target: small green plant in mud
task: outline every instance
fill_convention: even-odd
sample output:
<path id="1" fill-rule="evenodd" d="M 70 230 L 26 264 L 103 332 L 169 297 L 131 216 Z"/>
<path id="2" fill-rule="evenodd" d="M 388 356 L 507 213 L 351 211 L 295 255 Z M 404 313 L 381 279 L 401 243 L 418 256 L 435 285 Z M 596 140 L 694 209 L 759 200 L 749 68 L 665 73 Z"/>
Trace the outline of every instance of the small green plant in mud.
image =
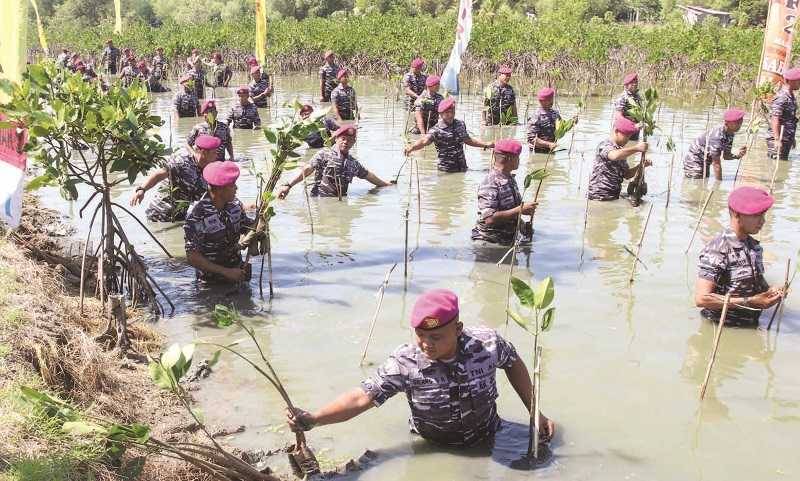
<path id="1" fill-rule="evenodd" d="M 533 456 L 534 460 L 539 459 L 539 418 L 541 410 L 540 404 L 541 384 L 541 354 L 542 350 L 539 340 L 541 333 L 546 332 L 552 327 L 555 316 L 555 307 L 551 307 L 555 294 L 553 279 L 549 276 L 543 280 L 534 288 L 519 278 L 513 276 L 512 281 L 513 291 L 521 306 L 529 310 L 529 314 L 525 316 L 510 308 L 507 309 L 507 313 L 520 327 L 533 336 L 533 346 L 532 383 L 533 389 L 530 415 L 528 455 Z"/>
<path id="2" fill-rule="evenodd" d="M 653 88 L 647 88 L 644 93 L 641 105 L 633 105 L 629 111 L 629 115 L 640 125 L 642 141 L 646 142 L 648 137 L 652 135 L 657 127 L 656 124 L 656 114 L 659 104 L 659 96 L 657 90 Z M 645 178 L 645 154 L 642 152 L 640 163 L 635 174 L 628 184 L 627 189 L 630 204 L 635 207 L 641 203 L 641 198 L 647 194 L 648 187 Z"/>

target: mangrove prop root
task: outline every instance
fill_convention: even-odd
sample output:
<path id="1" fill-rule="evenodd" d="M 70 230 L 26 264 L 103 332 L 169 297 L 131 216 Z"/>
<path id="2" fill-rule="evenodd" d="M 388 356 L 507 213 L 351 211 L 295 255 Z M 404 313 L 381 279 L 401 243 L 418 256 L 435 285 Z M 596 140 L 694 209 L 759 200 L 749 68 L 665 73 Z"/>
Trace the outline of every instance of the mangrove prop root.
<path id="1" fill-rule="evenodd" d="M 705 395 L 713 366 L 714 365 L 718 349 L 728 310 L 729 302 L 731 296 L 729 292 L 725 297 L 718 327 L 715 334 L 714 342 L 712 351 L 707 368 L 702 386 L 700 392 L 700 400 L 702 401 Z"/>
<path id="2" fill-rule="evenodd" d="M 380 311 L 384 296 L 385 290 L 388 286 L 390 276 L 397 265 L 395 262 L 387 272 L 384 279 L 377 292 L 378 302 L 371 322 L 367 339 L 360 359 L 359 366 L 363 366 L 364 361 L 366 357 L 368 348 L 373 334 Z"/>

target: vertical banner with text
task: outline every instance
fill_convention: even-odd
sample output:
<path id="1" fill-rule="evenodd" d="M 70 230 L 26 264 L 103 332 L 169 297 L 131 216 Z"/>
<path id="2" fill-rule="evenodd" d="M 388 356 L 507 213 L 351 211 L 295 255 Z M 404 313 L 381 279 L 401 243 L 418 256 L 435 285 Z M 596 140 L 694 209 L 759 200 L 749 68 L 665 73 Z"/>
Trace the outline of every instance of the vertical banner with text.
<path id="1" fill-rule="evenodd" d="M 121 4 L 121 0 L 114 0 L 115 14 L 115 22 L 114 33 L 118 35 L 122 35 L 122 27 Z"/>
<path id="2" fill-rule="evenodd" d="M 472 13 L 472 0 L 460 0 L 457 22 L 456 38 L 447 63 L 441 77 L 440 83 L 445 90 L 450 94 L 457 95 L 459 91 L 458 76 L 460 72 L 462 55 L 466 52 L 470 40 L 473 20 Z"/>
<path id="3" fill-rule="evenodd" d="M 255 0 L 255 38 L 255 56 L 260 65 L 264 65 L 266 61 L 266 4 L 265 0 Z"/>
<path id="4" fill-rule="evenodd" d="M 781 83 L 784 71 L 790 67 L 793 35 L 799 11 L 800 0 L 770 0 L 768 17 L 766 23 L 764 44 L 758 80 L 758 86 L 766 82 Z"/>

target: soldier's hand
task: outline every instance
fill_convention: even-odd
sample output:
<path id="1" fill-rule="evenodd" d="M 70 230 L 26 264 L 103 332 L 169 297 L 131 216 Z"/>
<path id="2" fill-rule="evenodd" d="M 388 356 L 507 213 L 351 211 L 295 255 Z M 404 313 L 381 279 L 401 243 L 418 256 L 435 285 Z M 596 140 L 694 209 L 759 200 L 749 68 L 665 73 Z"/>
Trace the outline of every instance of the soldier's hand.
<path id="1" fill-rule="evenodd" d="M 291 188 L 287 185 L 282 185 L 277 191 L 277 197 L 280 199 L 285 199 L 285 198 L 288 194 Z"/>
<path id="2" fill-rule="evenodd" d="M 312 429 L 316 423 L 312 414 L 304 410 L 297 408 L 292 408 L 294 409 L 287 408 L 285 412 L 287 418 L 287 422 L 291 430 L 296 432 L 303 431 L 308 431 Z"/>
<path id="3" fill-rule="evenodd" d="M 535 202 L 526 202 L 521 205 L 521 213 L 527 215 L 531 215 L 535 212 L 536 206 L 539 204 Z"/>
<path id="4" fill-rule="evenodd" d="M 646 153 L 647 152 L 649 147 L 647 143 L 645 142 L 639 141 L 635 147 L 635 150 L 642 153 Z"/>
<path id="5" fill-rule="evenodd" d="M 766 309 L 776 304 L 782 298 L 782 289 L 771 288 L 765 292 L 759 294 L 751 297 L 749 302 L 749 306 L 760 309 Z"/>
<path id="6" fill-rule="evenodd" d="M 224 277 L 228 280 L 233 282 L 237 282 L 245 279 L 245 271 L 237 266 L 233 268 L 226 268 L 222 273 L 223 277 Z"/>
<path id="7" fill-rule="evenodd" d="M 748 149 L 747 146 L 743 146 L 738 150 L 737 155 L 738 158 L 742 158 L 747 152 Z"/>
<path id="8" fill-rule="evenodd" d="M 142 201 L 144 197 L 145 191 L 141 189 L 137 189 L 131 198 L 129 204 L 130 206 L 134 206 L 139 205 Z"/>
<path id="9" fill-rule="evenodd" d="M 644 162 L 644 167 L 648 167 L 652 166 L 652 160 L 648 159 L 645 159 Z"/>
<path id="10" fill-rule="evenodd" d="M 410 151 L 411 146 L 406 146 L 404 149 L 404 156 L 408 156 L 411 152 L 411 149 Z"/>

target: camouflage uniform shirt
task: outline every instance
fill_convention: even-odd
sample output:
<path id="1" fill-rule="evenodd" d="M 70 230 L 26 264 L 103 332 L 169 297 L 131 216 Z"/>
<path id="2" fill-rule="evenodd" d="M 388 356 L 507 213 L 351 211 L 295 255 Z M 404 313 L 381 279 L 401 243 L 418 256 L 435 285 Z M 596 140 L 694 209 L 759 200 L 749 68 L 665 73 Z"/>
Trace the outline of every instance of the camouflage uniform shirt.
<path id="1" fill-rule="evenodd" d="M 547 110 L 540 108 L 532 115 L 528 118 L 527 125 L 527 140 L 530 148 L 534 149 L 534 143 L 536 138 L 549 142 L 554 142 L 556 125 L 557 121 L 561 119 L 560 112 L 554 108 Z M 544 149 L 538 149 L 545 153 L 550 150 Z"/>
<path id="2" fill-rule="evenodd" d="M 268 75 L 266 79 L 262 76 L 259 81 L 251 81 L 249 84 L 250 94 L 252 98 L 263 93 L 268 90 L 270 85 Z M 256 107 L 262 108 L 266 108 L 269 104 L 269 96 L 265 96 L 258 99 L 254 100 Z"/>
<path id="3" fill-rule="evenodd" d="M 315 169 L 314 185 L 311 190 L 311 195 L 327 197 L 346 196 L 348 188 L 354 177 L 365 179 L 370 172 L 348 153 L 342 160 L 338 146 L 335 146 L 321 150 L 310 159 L 310 166 Z"/>
<path id="4" fill-rule="evenodd" d="M 776 151 L 777 138 L 781 138 L 781 146 L 780 159 L 786 159 L 794 143 L 797 124 L 797 104 L 795 96 L 787 89 L 781 89 L 772 100 L 770 116 L 779 118 L 779 128 L 783 128 L 782 132 L 773 133 L 771 123 L 767 122 L 767 140 L 769 155 L 774 158 Z"/>
<path id="5" fill-rule="evenodd" d="M 488 108 L 487 117 L 487 123 L 490 125 L 499 125 L 501 122 L 501 112 L 505 112 L 510 108 L 515 105 L 516 101 L 515 93 L 510 84 L 503 86 L 496 80 L 486 88 L 485 93 L 484 105 Z"/>
<path id="6" fill-rule="evenodd" d="M 323 83 L 323 94 L 322 102 L 329 102 L 332 92 L 336 87 L 338 83 L 337 79 L 337 75 L 340 69 L 338 65 L 334 64 L 330 64 L 326 63 L 322 65 L 319 71 L 320 78 Z"/>
<path id="7" fill-rule="evenodd" d="M 496 382 L 496 369 L 509 369 L 518 358 L 514 347 L 497 334 L 496 330 L 485 328 L 465 328 L 459 337 L 457 353 L 452 361 L 432 361 L 415 345 L 406 344 L 399 347 L 377 371 L 374 375 L 362 382 L 361 388 L 372 398 L 373 405 L 380 406 L 397 393 L 405 392 L 411 412 L 409 423 L 412 431 L 427 439 L 450 445 L 472 445 L 491 437 L 501 424 L 495 404 L 498 394 Z"/>
<path id="8" fill-rule="evenodd" d="M 319 130 L 314 130 L 304 139 L 310 148 L 322 148 L 324 145 L 324 140 L 322 135 Z M 339 125 L 334 121 L 327 117 L 322 119 L 323 128 L 327 133 L 329 139 L 333 132 L 339 129 Z"/>
<path id="9" fill-rule="evenodd" d="M 503 245 L 509 245 L 513 243 L 516 229 L 516 221 L 511 221 L 500 224 L 489 225 L 484 221 L 499 211 L 503 211 L 515 208 L 521 204 L 521 195 L 514 177 L 505 174 L 501 171 L 492 168 L 478 187 L 478 221 L 472 232 L 472 240 L 480 240 Z"/>
<path id="10" fill-rule="evenodd" d="M 184 227 L 186 252 L 198 252 L 215 264 L 230 268 L 240 266 L 242 262 L 238 241 L 243 228 L 252 228 L 256 221 L 245 214 L 242 203 L 237 199 L 227 203 L 222 210 L 218 210 L 213 204 L 210 198 L 205 197 L 191 207 L 188 213 Z"/>
<path id="11" fill-rule="evenodd" d="M 195 159 L 190 153 L 183 151 L 174 153 L 167 163 L 166 168 L 168 172 L 168 180 L 160 184 L 158 196 L 146 209 L 146 215 L 149 220 L 155 222 L 173 222 L 185 219 L 187 210 L 191 202 L 201 199 L 206 193 L 208 186 L 202 176 L 202 172 Z"/>
<path id="12" fill-rule="evenodd" d="M 641 106 L 643 101 L 638 91 L 636 93 L 632 93 L 625 89 L 621 95 L 614 100 L 613 105 L 614 110 L 622 113 L 623 116 L 634 122 L 638 122 L 635 119 L 631 117 L 629 111 L 635 105 Z M 639 139 L 639 132 L 631 136 L 629 139 L 635 141 Z"/>
<path id="13" fill-rule="evenodd" d="M 128 65 L 121 69 L 120 78 L 121 82 L 124 87 L 128 87 L 132 84 L 134 79 L 138 78 L 140 74 L 139 69 L 134 66 Z"/>
<path id="14" fill-rule="evenodd" d="M 415 74 L 409 71 L 403 76 L 402 83 L 403 87 L 411 90 L 419 96 L 425 89 L 425 84 L 427 76 L 421 73 Z M 406 95 L 404 104 L 406 109 L 410 111 L 414 110 L 415 105 L 415 98 Z"/>
<path id="15" fill-rule="evenodd" d="M 464 143 L 470 136 L 463 121 L 454 118 L 452 123 L 448 125 L 442 119 L 429 130 L 427 135 L 431 137 L 437 150 L 438 160 L 438 169 L 447 172 L 463 172 L 467 170 L 467 165 L 464 150 Z"/>
<path id="16" fill-rule="evenodd" d="M 107 70 L 111 74 L 117 74 L 117 65 L 120 59 L 121 54 L 120 50 L 116 47 L 112 46 L 106 46 L 102 54 L 101 61 Z"/>
<path id="17" fill-rule="evenodd" d="M 161 56 L 155 55 L 151 62 L 153 76 L 157 78 L 158 80 L 162 80 L 166 78 L 166 60 Z"/>
<path id="18" fill-rule="evenodd" d="M 625 172 L 627 168 L 627 163 L 626 159 L 620 159 L 616 161 L 610 160 L 608 156 L 611 151 L 622 148 L 610 140 L 605 140 L 598 145 L 595 160 L 590 178 L 588 189 L 588 198 L 591 200 L 600 200 L 602 201 L 618 199 L 620 194 Z"/>
<path id="19" fill-rule="evenodd" d="M 187 91 L 185 90 L 177 94 L 173 102 L 179 117 L 196 117 L 200 106 L 199 101 L 194 91 Z"/>
<path id="20" fill-rule="evenodd" d="M 713 157 L 727 157 L 729 158 L 733 156 L 731 150 L 735 134 L 729 133 L 725 130 L 724 125 L 720 125 L 709 130 L 699 135 L 694 141 L 690 147 L 684 159 L 684 172 L 686 177 L 698 179 L 704 176 L 703 170 L 704 166 L 703 156 L 707 152 L 705 164 L 705 176 L 708 178 Z"/>
<path id="21" fill-rule="evenodd" d="M 352 86 L 345 87 L 340 84 L 331 92 L 331 102 L 335 104 L 342 120 L 355 120 L 355 115 L 354 110 L 357 109 L 356 93 Z"/>
<path id="22" fill-rule="evenodd" d="M 232 147 L 232 139 L 228 125 L 224 122 L 217 120 L 214 131 L 212 132 L 208 122 L 202 122 L 195 125 L 187 139 L 188 145 L 194 147 L 195 140 L 201 135 L 211 135 L 221 140 L 221 144 L 217 149 L 217 156 L 216 160 L 221 161 L 225 161 L 227 147 Z"/>
<path id="23" fill-rule="evenodd" d="M 252 129 L 261 127 L 261 120 L 257 108 L 254 103 L 249 102 L 245 105 L 237 104 L 232 109 L 229 115 L 228 120 L 229 125 L 233 128 L 244 129 Z"/>
<path id="24" fill-rule="evenodd" d="M 763 250 L 758 241 L 749 236 L 743 241 L 738 239 L 732 229 L 727 229 L 709 242 L 700 253 L 698 268 L 698 277 L 715 283 L 715 287 L 713 292 L 723 296 L 728 293 L 733 297 L 753 296 L 765 292 L 769 287 L 764 279 Z M 756 326 L 761 312 L 729 306 L 726 321 L 738 325 Z M 719 320 L 722 311 L 703 309 L 701 312 L 704 317 L 715 320 Z"/>
<path id="25" fill-rule="evenodd" d="M 228 79 L 232 76 L 232 72 L 230 67 L 224 64 L 214 64 L 211 68 L 211 77 L 213 82 L 212 87 L 224 87 L 226 79 Z"/>
<path id="26" fill-rule="evenodd" d="M 443 96 L 437 92 L 433 95 L 426 89 L 417 99 L 415 103 L 415 108 L 421 111 L 426 131 L 430 130 L 431 127 L 437 124 L 439 120 L 438 107 L 440 103 L 444 100 Z"/>

